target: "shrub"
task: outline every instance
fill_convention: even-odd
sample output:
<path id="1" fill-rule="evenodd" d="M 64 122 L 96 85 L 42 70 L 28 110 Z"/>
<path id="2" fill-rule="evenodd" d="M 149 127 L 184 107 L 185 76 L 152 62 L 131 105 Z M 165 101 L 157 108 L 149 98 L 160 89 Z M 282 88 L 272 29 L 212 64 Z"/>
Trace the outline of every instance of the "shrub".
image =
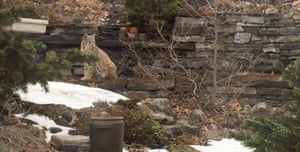
<path id="1" fill-rule="evenodd" d="M 127 101 L 119 101 L 117 104 L 113 106 L 112 111 L 111 110 L 112 115 L 120 116 L 124 116 L 125 128 L 124 139 L 125 143 L 130 144 L 140 144 L 154 148 L 161 147 L 165 145 L 166 141 L 163 136 L 163 129 L 161 125 L 157 121 L 153 120 L 150 116 L 143 114 L 136 104 L 138 102 L 134 100 L 129 100 Z"/>
<path id="2" fill-rule="evenodd" d="M 125 5 L 127 9 L 128 13 L 128 20 L 134 24 L 138 26 L 150 25 L 151 26 L 161 26 L 168 23 L 172 24 L 173 21 L 177 13 L 177 12 L 181 6 L 180 0 L 126 0 Z M 158 22 L 158 25 L 154 24 Z"/>
<path id="3" fill-rule="evenodd" d="M 245 130 L 236 133 L 232 133 L 231 136 L 235 137 L 236 139 L 245 141 L 246 145 L 256 148 L 255 152 L 300 152 L 300 58 L 290 67 L 286 67 L 279 61 L 275 62 L 275 66 L 282 72 L 283 79 L 288 81 L 292 89 L 283 91 L 283 94 L 293 99 L 294 101 L 293 103 L 286 106 L 285 113 L 287 114 L 280 116 L 276 116 L 273 118 L 255 117 L 257 118 L 246 120 L 244 123 Z"/>

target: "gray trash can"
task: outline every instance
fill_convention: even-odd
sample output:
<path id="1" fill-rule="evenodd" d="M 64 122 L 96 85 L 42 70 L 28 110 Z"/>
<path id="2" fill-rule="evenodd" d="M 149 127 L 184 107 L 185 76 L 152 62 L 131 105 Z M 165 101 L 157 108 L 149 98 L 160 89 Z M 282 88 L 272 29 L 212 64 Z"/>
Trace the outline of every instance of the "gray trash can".
<path id="1" fill-rule="evenodd" d="M 123 117 L 95 117 L 90 119 L 89 126 L 90 150 L 92 152 L 122 152 L 123 144 L 122 146 L 123 141 L 124 131 L 124 122 Z"/>

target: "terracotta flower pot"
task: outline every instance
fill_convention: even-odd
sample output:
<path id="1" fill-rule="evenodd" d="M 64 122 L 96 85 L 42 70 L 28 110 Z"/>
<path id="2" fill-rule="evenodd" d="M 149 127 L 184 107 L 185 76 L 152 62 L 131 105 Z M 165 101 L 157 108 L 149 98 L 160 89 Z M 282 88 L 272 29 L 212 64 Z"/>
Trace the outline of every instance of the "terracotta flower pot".
<path id="1" fill-rule="evenodd" d="M 131 39 L 138 39 L 138 34 L 139 30 L 138 27 L 129 27 L 128 37 Z"/>
<path id="2" fill-rule="evenodd" d="M 138 33 L 139 32 L 139 28 L 134 26 L 130 27 L 129 28 L 129 32 L 132 33 Z"/>

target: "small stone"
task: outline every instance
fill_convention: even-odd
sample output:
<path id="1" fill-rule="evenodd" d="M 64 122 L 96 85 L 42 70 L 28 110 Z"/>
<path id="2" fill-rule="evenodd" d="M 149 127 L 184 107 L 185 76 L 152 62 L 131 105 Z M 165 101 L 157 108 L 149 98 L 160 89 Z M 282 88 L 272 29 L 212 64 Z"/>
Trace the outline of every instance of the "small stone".
<path id="1" fill-rule="evenodd" d="M 238 44 L 249 43 L 250 42 L 252 34 L 250 33 L 236 33 L 234 37 L 234 43 L 240 43 Z"/>
<path id="2" fill-rule="evenodd" d="M 279 12 L 279 10 L 277 8 L 271 7 L 269 9 L 268 7 L 265 11 L 266 16 L 267 15 L 278 14 Z"/>
<path id="3" fill-rule="evenodd" d="M 49 128 L 49 131 L 52 133 L 57 133 L 62 131 L 62 129 L 57 127 L 53 127 Z"/>
<path id="4" fill-rule="evenodd" d="M 251 110 L 253 114 L 254 113 L 267 112 L 272 109 L 270 108 L 269 107 L 265 102 L 261 102 L 253 106 Z"/>
<path id="5" fill-rule="evenodd" d="M 213 49 L 213 48 L 212 44 L 208 43 L 203 43 L 199 42 L 195 44 L 196 50 L 198 51 L 199 50 L 200 51 L 209 49 Z"/>
<path id="6" fill-rule="evenodd" d="M 200 109 L 196 109 L 194 110 L 193 111 L 193 115 L 194 115 L 202 120 L 204 120 L 208 119 L 205 113 Z"/>
<path id="7" fill-rule="evenodd" d="M 167 98 L 153 98 L 149 103 L 153 106 L 157 107 L 159 110 L 163 111 L 171 107 L 171 101 Z"/>
<path id="8" fill-rule="evenodd" d="M 183 133 L 183 131 L 180 125 L 165 125 L 164 127 L 163 125 L 164 134 L 165 132 L 166 136 L 172 137 L 177 136 L 181 136 Z"/>
<path id="9" fill-rule="evenodd" d="M 80 145 L 84 145 L 89 144 L 89 138 L 88 136 L 78 135 L 54 135 L 51 137 L 50 144 L 57 149 L 60 149 L 62 151 L 68 151 L 66 150 L 72 148 L 70 149 L 76 150 Z"/>
<path id="10" fill-rule="evenodd" d="M 174 124 L 175 120 L 175 118 L 171 116 L 169 116 L 163 113 L 153 113 L 150 115 L 152 118 L 153 119 L 160 122 L 161 124 L 165 124 L 169 125 L 170 124 Z"/>
<path id="11" fill-rule="evenodd" d="M 264 47 L 263 50 L 264 53 L 279 53 L 280 51 L 280 49 L 279 48 L 271 47 Z"/>

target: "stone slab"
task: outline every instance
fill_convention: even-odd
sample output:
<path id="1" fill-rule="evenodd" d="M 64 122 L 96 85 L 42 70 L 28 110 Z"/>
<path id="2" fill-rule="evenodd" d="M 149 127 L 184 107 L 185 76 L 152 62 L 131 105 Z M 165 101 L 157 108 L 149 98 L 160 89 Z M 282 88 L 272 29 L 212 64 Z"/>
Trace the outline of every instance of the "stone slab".
<path id="1" fill-rule="evenodd" d="M 87 152 L 89 147 L 86 145 L 89 145 L 89 138 L 88 136 L 78 135 L 54 135 L 51 137 L 50 144 L 52 145 L 57 149 L 63 151 L 67 151 L 69 152 L 74 151 L 78 151 L 78 149 L 88 149 L 86 150 Z"/>
<path id="2" fill-rule="evenodd" d="M 88 136 L 78 135 L 53 135 L 51 138 L 51 144 L 56 145 L 70 145 L 74 144 L 73 145 L 89 143 L 89 138 Z"/>
<path id="3" fill-rule="evenodd" d="M 179 42 L 204 42 L 205 40 L 205 36 L 196 35 L 188 36 L 178 36 L 174 35 L 173 38 L 174 41 Z"/>
<path id="4" fill-rule="evenodd" d="M 262 24 L 265 22 L 264 19 L 264 17 L 262 16 L 250 16 L 246 15 L 241 17 L 243 22 L 245 23 L 249 23 Z"/>
<path id="5" fill-rule="evenodd" d="M 239 32 L 235 34 L 234 39 L 234 43 L 238 43 L 241 44 L 245 43 L 249 43 L 251 39 L 251 35 L 253 34 L 249 33 L 245 33 Z"/>
<path id="6" fill-rule="evenodd" d="M 152 79 L 134 78 L 128 78 L 127 81 L 127 89 L 130 90 L 148 91 L 156 91 L 161 90 L 170 89 L 174 88 L 175 84 L 175 80 L 173 79 Z"/>

